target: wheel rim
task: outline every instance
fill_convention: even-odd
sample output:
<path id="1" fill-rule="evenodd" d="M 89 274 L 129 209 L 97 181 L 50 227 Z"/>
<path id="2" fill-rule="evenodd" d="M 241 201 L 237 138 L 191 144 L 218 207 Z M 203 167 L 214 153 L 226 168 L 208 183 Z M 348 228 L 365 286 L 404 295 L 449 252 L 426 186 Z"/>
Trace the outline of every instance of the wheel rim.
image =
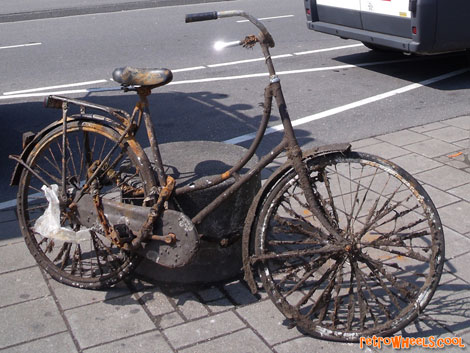
<path id="1" fill-rule="evenodd" d="M 285 315 L 295 321 L 301 330 L 313 335 L 336 340 L 356 341 L 361 335 L 390 334 L 407 325 L 429 301 L 437 285 L 442 269 L 444 247 L 440 222 L 434 208 L 424 191 L 408 174 L 397 167 L 365 155 L 362 159 L 336 156 L 336 160 L 324 158 L 311 164 L 310 178 L 323 213 L 341 236 L 341 242 L 329 235 L 308 209 L 297 179 L 292 173 L 290 181 L 278 187 L 269 200 L 269 206 L 259 225 L 260 236 L 255 250 L 263 283 L 274 302 Z"/>
<path id="2" fill-rule="evenodd" d="M 121 250 L 104 236 L 104 232 L 98 222 L 90 228 L 89 239 L 78 241 L 63 241 L 35 231 L 35 223 L 49 205 L 40 187 L 44 184 L 36 177 L 25 170 L 21 179 L 18 203 L 20 225 L 28 246 L 40 265 L 54 278 L 69 285 L 101 288 L 108 286 L 120 280 L 133 266 L 136 259 L 127 252 Z M 102 160 L 111 149 L 116 138 L 112 130 L 104 128 L 98 129 L 91 124 L 70 124 L 67 134 L 66 151 L 67 195 L 71 198 L 79 192 L 85 183 L 89 166 L 96 160 Z M 100 189 L 100 197 L 126 202 L 141 203 L 144 195 L 132 196 L 122 191 L 122 187 L 131 185 L 136 188 L 142 186 L 142 180 L 130 161 L 126 147 L 113 152 L 109 164 L 109 171 L 114 170 L 120 177 L 113 182 L 109 179 L 110 171 L 98 179 L 104 184 Z M 40 142 L 30 156 L 28 163 L 48 183 L 61 185 L 62 155 L 62 140 L 61 129 L 57 129 L 47 135 L 44 144 Z M 83 227 L 77 219 L 67 218 L 62 212 L 60 218 L 64 226 L 76 231 Z M 119 180 L 120 186 L 116 185 Z"/>

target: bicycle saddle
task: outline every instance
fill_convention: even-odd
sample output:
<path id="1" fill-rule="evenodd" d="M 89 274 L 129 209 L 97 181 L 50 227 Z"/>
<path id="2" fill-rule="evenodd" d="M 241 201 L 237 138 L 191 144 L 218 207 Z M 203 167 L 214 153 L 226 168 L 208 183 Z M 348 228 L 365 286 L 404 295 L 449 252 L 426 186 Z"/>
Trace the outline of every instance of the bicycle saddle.
<path id="1" fill-rule="evenodd" d="M 162 86 L 170 82 L 173 77 L 172 72 L 168 69 L 144 69 L 134 68 L 127 66 L 123 68 L 118 68 L 114 70 L 112 74 L 113 80 L 125 86 L 137 85 L 142 86 L 151 86 L 151 88 Z"/>

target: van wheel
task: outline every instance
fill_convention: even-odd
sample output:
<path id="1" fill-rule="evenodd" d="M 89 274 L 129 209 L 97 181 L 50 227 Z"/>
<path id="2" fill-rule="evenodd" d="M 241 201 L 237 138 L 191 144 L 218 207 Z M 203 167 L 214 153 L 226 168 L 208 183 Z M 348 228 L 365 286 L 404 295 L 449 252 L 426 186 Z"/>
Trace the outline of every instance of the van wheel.
<path id="1" fill-rule="evenodd" d="M 364 46 L 365 46 L 370 49 L 379 52 L 399 52 L 399 50 L 398 50 L 384 46 L 366 42 L 362 42 Z"/>

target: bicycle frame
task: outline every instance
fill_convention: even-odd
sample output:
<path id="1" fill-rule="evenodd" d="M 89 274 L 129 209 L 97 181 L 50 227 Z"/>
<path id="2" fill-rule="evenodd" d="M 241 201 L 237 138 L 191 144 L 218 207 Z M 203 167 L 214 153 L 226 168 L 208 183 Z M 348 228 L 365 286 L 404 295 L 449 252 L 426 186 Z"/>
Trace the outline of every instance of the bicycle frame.
<path id="1" fill-rule="evenodd" d="M 80 116 L 87 117 L 84 109 L 89 108 L 105 112 L 118 121 L 100 117 L 111 124 L 119 131 L 121 137 L 88 179 L 80 192 L 73 198 L 76 204 L 89 189 L 92 182 L 103 169 L 106 164 L 108 156 L 125 140 L 129 142 L 133 139 L 143 119 L 155 164 L 155 170 L 158 182 L 162 190 L 152 189 L 151 194 L 154 204 L 159 203 L 159 212 L 149 212 L 147 225 L 161 213 L 163 201 L 158 196 L 159 191 L 165 190 L 168 198 L 172 192 L 175 196 L 187 194 L 194 191 L 206 189 L 222 182 L 238 173 L 254 155 L 260 144 L 266 131 L 270 117 L 274 98 L 279 112 L 283 127 L 283 136 L 279 144 L 269 153 L 262 157 L 258 163 L 236 181 L 192 218 L 193 224 L 198 225 L 213 211 L 232 195 L 244 184 L 285 151 L 289 162 L 298 174 L 301 186 L 305 194 L 310 210 L 334 237 L 340 238 L 335 228 L 324 217 L 318 207 L 318 203 L 311 189 L 306 168 L 302 160 L 302 152 L 297 141 L 287 109 L 279 78 L 276 73 L 271 57 L 269 48 L 274 46 L 274 42 L 269 32 L 258 20 L 241 11 L 225 11 L 216 13 L 218 17 L 243 16 L 258 27 L 261 31 L 257 36 L 248 36 L 241 43 L 245 46 L 253 46 L 256 42 L 260 44 L 265 60 L 269 74 L 269 85 L 265 88 L 264 99 L 264 109 L 262 119 L 254 139 L 245 155 L 231 168 L 222 174 L 208 178 L 201 179 L 189 185 L 167 189 L 167 177 L 160 152 L 153 122 L 152 123 L 147 97 L 151 92 L 151 88 L 144 86 L 132 88 L 124 87 L 124 91 L 136 91 L 140 98 L 131 115 L 121 110 L 75 99 L 57 96 L 50 96 L 45 103 L 46 107 L 62 109 L 63 118 L 59 123 L 63 125 L 63 130 L 66 131 L 68 106 L 72 104 L 80 106 Z M 147 157 L 142 159 L 143 168 L 147 170 L 153 169 Z M 29 169 L 24 161 L 25 157 L 15 159 L 21 166 Z M 139 246 L 143 237 L 133 245 L 134 250 Z M 128 208 L 139 207 L 128 204 Z"/>
<path id="2" fill-rule="evenodd" d="M 204 227 L 203 220 L 284 151 L 288 160 L 272 174 L 255 196 L 245 217 L 241 244 L 244 278 L 253 293 L 257 291 L 256 273 L 274 304 L 291 323 L 303 332 L 315 337 L 352 342 L 364 336 L 393 334 L 415 320 L 429 302 L 436 288 L 444 266 L 444 234 L 436 208 L 420 183 L 398 166 L 382 158 L 360 152 L 351 152 L 349 144 L 330 145 L 302 152 L 295 136 L 280 83 L 270 55 L 274 42 L 265 27 L 256 19 L 240 10 L 187 15 L 187 22 L 211 20 L 221 17 L 244 16 L 261 30 L 261 34 L 249 36 L 237 43 L 249 47 L 260 44 L 269 73 L 269 83 L 264 92 L 264 109 L 261 121 L 251 146 L 235 165 L 221 174 L 177 188 L 172 176 L 166 174 L 149 108 L 148 96 L 153 88 L 171 82 L 172 74 L 168 69 L 119 68 L 112 75 L 125 91 L 136 91 L 139 97 L 132 114 L 113 108 L 65 97 L 49 96 L 45 106 L 62 109 L 62 118 L 36 134 L 25 133 L 22 156 L 9 156 L 18 162 L 11 183 L 18 183 L 18 220 L 28 248 L 40 266 L 57 281 L 76 287 L 92 289 L 108 288 L 124 278 L 138 265 L 138 258 L 144 257 L 162 266 L 173 268 L 185 266 L 199 249 L 200 239 L 216 240 L 221 247 L 232 245 L 240 238 L 221 239 L 200 234 Z M 274 99 L 282 122 L 283 132 L 279 144 L 241 177 L 239 172 L 255 154 L 266 132 Z M 234 177 L 234 182 L 190 220 L 178 203 L 178 196 L 212 187 Z M 156 167 L 134 137 L 143 120 Z M 55 207 L 54 230 L 43 229 L 41 210 L 50 206 Z M 79 105 L 80 114 L 69 115 L 69 105 Z M 85 112 L 87 108 L 105 112 L 107 117 Z M 56 236 L 56 230 L 62 231 L 62 223 L 70 235 Z M 124 78 L 126 70 L 142 77 Z M 45 197 L 36 197 L 40 187 Z"/>

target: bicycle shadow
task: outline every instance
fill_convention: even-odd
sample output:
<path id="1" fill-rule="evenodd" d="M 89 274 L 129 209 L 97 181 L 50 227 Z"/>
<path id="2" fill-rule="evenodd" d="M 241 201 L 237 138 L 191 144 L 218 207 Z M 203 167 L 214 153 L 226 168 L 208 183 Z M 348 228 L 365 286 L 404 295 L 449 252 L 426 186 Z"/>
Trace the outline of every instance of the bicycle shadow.
<path id="1" fill-rule="evenodd" d="M 170 317 L 173 321 L 177 316 L 176 324 L 180 324 L 184 321 L 213 316 L 225 311 L 237 310 L 254 305 L 264 307 L 270 300 L 262 289 L 257 296 L 252 295 L 244 282 L 239 277 L 230 280 L 209 284 L 182 285 L 178 284 L 156 284 L 141 282 L 141 287 L 137 290 L 134 286 L 135 297 L 118 303 L 108 303 L 112 305 L 133 305 L 138 303 L 147 307 L 154 322 L 166 325 Z M 468 322 L 470 303 L 469 285 L 458 280 L 452 280 L 439 286 L 431 302 L 417 320 L 409 324 L 403 329 L 394 334 L 403 336 L 419 338 L 432 336 L 441 337 L 455 336 L 460 337 L 468 330 Z M 290 320 L 284 319 L 281 324 L 287 329 L 292 329 L 292 324 Z M 317 339 L 304 336 L 307 340 L 318 341 Z M 271 309 L 277 311 L 274 306 L 268 305 Z"/>
<path id="2" fill-rule="evenodd" d="M 200 140 L 211 141 L 224 141 L 234 137 L 256 131 L 261 120 L 263 109 L 259 104 L 252 105 L 239 103 L 240 98 L 205 90 L 190 92 L 171 91 L 164 87 L 155 90 L 149 98 L 149 102 L 156 133 L 159 143 Z M 8 186 L 16 163 L 7 157 L 11 154 L 19 155 L 22 150 L 22 134 L 27 131 L 38 132 L 51 123 L 61 118 L 61 111 L 54 109 L 44 109 L 42 102 L 0 104 L 0 159 L 2 167 L 0 171 L 0 203 L 16 199 L 17 188 Z M 79 98 L 95 103 L 131 111 L 137 100 L 136 94 L 124 94 L 118 93 L 92 94 Z M 279 142 L 281 137 L 280 132 L 268 136 L 262 144 L 257 152 L 258 157 L 268 152 Z M 296 129 L 300 142 L 305 143 L 315 141 L 306 130 Z M 143 125 L 137 135 L 137 139 L 144 148 L 148 146 L 147 137 Z M 272 124 L 279 123 L 279 118 L 273 110 Z M 78 107 L 72 106 L 70 114 L 75 114 L 79 112 Z M 244 147 L 250 146 L 251 140 L 239 144 Z M 226 167 L 221 160 L 217 167 Z M 207 165 L 201 165 L 198 167 L 206 169 Z M 263 99 L 260 94 L 259 100 Z"/>

